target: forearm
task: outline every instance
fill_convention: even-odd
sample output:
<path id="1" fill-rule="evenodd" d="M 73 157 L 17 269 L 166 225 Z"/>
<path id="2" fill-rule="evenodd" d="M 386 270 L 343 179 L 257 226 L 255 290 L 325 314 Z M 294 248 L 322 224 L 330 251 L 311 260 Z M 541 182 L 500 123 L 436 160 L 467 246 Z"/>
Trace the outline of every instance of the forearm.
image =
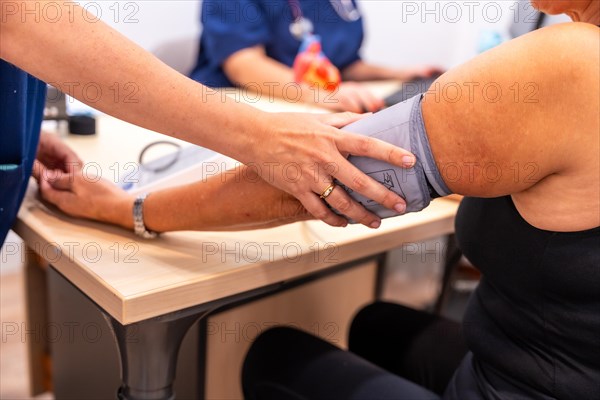
<path id="1" fill-rule="evenodd" d="M 267 56 L 262 46 L 255 46 L 255 47 L 244 49 L 237 52 L 230 56 L 223 64 L 223 68 L 228 78 L 234 83 L 239 86 L 246 87 L 253 91 L 257 91 L 266 98 L 280 98 L 288 100 L 310 103 L 318 102 L 319 98 L 314 92 L 316 89 L 311 88 L 306 85 L 298 85 L 294 84 L 295 80 L 293 69 Z"/>
<path id="2" fill-rule="evenodd" d="M 308 219 L 311 217 L 297 200 L 284 192 L 269 185 L 260 178 L 252 168 L 242 166 L 218 176 L 191 184 L 162 190 L 150 193 L 144 203 L 144 219 L 146 227 L 152 231 L 161 232 L 188 230 L 212 231 L 257 229 L 271 227 Z M 132 210 L 133 198 L 128 194 L 111 199 L 113 212 L 104 220 L 130 229 L 133 227 L 132 220 Z"/>
<path id="3" fill-rule="evenodd" d="M 23 24 L 19 12 L 15 15 L 6 15 L 1 24 L 0 57 L 52 84 L 76 98 L 104 112 L 140 126 L 217 150 L 237 158 L 253 139 L 238 133 L 260 122 L 260 112 L 250 107 L 232 102 L 171 69 L 135 44 L 101 22 L 91 23 L 84 21 L 85 10 L 71 3 L 53 3 L 54 7 L 61 7 L 62 18 L 51 22 L 42 18 L 37 22 L 30 18 Z"/>

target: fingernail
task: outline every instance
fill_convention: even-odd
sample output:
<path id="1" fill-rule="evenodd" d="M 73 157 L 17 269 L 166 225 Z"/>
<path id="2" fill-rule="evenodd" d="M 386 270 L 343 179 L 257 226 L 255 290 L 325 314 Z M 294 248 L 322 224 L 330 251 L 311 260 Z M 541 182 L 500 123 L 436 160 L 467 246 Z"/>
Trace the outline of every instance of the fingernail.
<path id="1" fill-rule="evenodd" d="M 395 211 L 397 211 L 399 213 L 404 213 L 406 209 L 406 205 L 402 203 L 399 203 L 394 206 Z"/>
<path id="2" fill-rule="evenodd" d="M 408 156 L 408 155 L 402 157 L 402 161 L 404 165 L 405 166 L 409 167 L 414 165 L 415 161 L 416 161 L 414 156 Z"/>
<path id="3" fill-rule="evenodd" d="M 370 224 L 370 226 L 371 228 L 376 229 L 380 227 L 381 223 L 381 221 L 375 221 Z"/>

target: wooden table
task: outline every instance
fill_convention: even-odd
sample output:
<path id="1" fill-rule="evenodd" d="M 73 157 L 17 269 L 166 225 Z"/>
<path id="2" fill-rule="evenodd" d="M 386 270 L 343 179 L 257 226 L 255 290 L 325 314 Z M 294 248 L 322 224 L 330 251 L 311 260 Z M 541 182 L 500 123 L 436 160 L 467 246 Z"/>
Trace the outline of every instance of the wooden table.
<path id="1" fill-rule="evenodd" d="M 36 185 L 32 180 L 14 229 L 29 246 L 86 295 L 103 311 L 113 327 L 121 358 L 123 383 L 118 396 L 123 399 L 171 399 L 177 352 L 181 339 L 191 324 L 221 306 L 285 288 L 290 282 L 384 252 L 408 242 L 419 241 L 452 232 L 454 218 L 458 205 L 456 201 L 438 198 L 423 212 L 385 220 L 380 229 L 373 230 L 357 225 L 343 229 L 330 227 L 319 221 L 302 222 L 271 229 L 249 232 L 189 232 L 167 233 L 152 241 L 140 240 L 132 233 L 116 227 L 70 218 L 39 202 Z M 104 176 L 110 179 L 115 170 L 136 159 L 140 149 L 148 143 L 165 137 L 102 115 L 98 120 L 98 134 L 91 137 L 68 137 L 67 142 L 88 162 L 96 162 Z M 310 107 L 270 102 L 254 104 L 261 108 L 269 110 L 306 110 Z M 134 331 L 138 341 L 126 340 Z"/>

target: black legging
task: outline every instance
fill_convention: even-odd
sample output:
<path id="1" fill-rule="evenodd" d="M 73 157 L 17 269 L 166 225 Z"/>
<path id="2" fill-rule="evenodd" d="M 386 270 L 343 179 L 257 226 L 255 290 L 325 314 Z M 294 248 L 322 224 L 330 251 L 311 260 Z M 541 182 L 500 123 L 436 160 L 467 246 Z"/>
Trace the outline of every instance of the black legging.
<path id="1" fill-rule="evenodd" d="M 361 310 L 352 323 L 349 341 L 350 352 L 344 351 L 309 334 L 290 328 L 274 328 L 260 335 L 249 350 L 242 370 L 242 382 L 246 400 L 307 400 L 320 399 L 355 400 L 380 399 L 401 400 L 438 399 L 467 351 L 463 341 L 459 324 L 443 318 L 394 304 L 384 303 L 374 303 Z"/>

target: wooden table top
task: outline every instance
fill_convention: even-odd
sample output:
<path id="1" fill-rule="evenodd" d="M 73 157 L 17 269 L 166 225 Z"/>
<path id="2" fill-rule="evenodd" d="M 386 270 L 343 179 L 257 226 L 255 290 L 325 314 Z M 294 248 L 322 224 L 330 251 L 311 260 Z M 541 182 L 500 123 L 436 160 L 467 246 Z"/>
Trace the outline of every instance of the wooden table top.
<path id="1" fill-rule="evenodd" d="M 405 244 L 452 232 L 458 202 L 451 199 L 437 199 L 423 212 L 384 220 L 380 229 L 373 230 L 357 225 L 335 229 L 319 221 L 307 221 L 270 229 L 238 232 L 178 232 L 162 234 L 157 240 L 142 240 L 124 229 L 99 223 L 70 218 L 39 201 L 36 183 L 32 180 L 14 228 L 30 247 L 47 260 L 62 274 L 106 311 L 124 325 L 284 281 L 290 280 L 344 263 L 380 253 Z M 136 160 L 141 148 L 152 141 L 166 137 L 102 115 L 98 120 L 98 134 L 90 137 L 70 136 L 67 141 L 85 161 L 98 163 L 105 178 L 111 179 L 115 163 L 123 164 Z M 290 106 L 272 102 L 260 106 L 265 109 L 279 111 Z M 301 106 L 293 109 L 304 111 L 307 106 Z M 170 184 L 183 183 L 175 178 Z"/>

